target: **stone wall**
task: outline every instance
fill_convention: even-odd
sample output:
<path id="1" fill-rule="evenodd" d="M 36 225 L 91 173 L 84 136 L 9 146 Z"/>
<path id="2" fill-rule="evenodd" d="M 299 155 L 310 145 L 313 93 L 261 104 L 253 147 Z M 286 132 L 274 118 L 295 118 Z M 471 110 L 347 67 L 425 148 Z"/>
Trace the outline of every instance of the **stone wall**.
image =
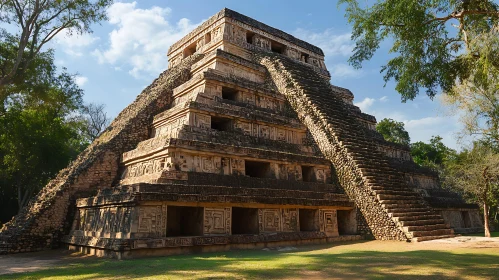
<path id="1" fill-rule="evenodd" d="M 145 140 L 149 137 L 149 127 L 152 122 L 153 116 L 167 109 L 172 100 L 173 89 L 191 78 L 190 70 L 193 64 L 201 59 L 204 55 L 193 55 L 174 67 L 164 72 L 136 98 L 134 102 L 122 111 L 105 131 L 65 169 L 60 172 L 55 179 L 51 180 L 33 200 L 12 220 L 4 225 L 0 232 L 0 253 L 12 253 L 41 250 L 58 246 L 60 239 L 69 228 L 68 224 L 72 217 L 68 212 L 74 205 L 75 199 L 94 193 L 100 188 L 109 187 L 119 179 L 118 174 L 119 162 L 121 154 L 136 147 L 139 142 Z"/>

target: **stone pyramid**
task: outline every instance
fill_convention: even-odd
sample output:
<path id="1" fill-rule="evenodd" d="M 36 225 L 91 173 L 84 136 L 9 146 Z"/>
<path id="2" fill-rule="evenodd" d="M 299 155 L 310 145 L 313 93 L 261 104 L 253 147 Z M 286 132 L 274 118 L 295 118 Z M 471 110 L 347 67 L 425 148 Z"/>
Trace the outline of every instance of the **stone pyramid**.
<path id="1" fill-rule="evenodd" d="M 175 44 L 168 51 L 169 67 L 119 115 L 99 138 L 42 190 L 35 200 L 0 231 L 0 253 L 33 251 L 65 245 L 83 252 L 121 258 L 125 257 L 329 242 L 373 237 L 382 240 L 426 240 L 453 236 L 454 232 L 480 230 L 481 224 L 477 206 L 466 203 L 459 197 L 439 188 L 437 174 L 414 165 L 407 147 L 387 142 L 375 131 L 376 119 L 353 105 L 353 95 L 349 90 L 331 85 L 321 49 L 281 31 L 228 9 L 223 9 Z"/>

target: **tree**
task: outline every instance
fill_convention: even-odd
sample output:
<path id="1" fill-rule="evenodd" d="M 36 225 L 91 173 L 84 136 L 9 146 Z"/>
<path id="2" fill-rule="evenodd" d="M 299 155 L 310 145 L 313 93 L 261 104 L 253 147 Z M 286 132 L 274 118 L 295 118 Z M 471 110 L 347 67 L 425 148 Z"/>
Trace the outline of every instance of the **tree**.
<path id="1" fill-rule="evenodd" d="M 463 151 L 456 159 L 447 163 L 444 174 L 443 181 L 445 186 L 459 191 L 481 205 L 482 205 L 484 214 L 485 237 L 490 237 L 489 214 L 492 206 L 497 208 L 499 196 L 499 155 L 488 145 L 482 142 L 475 142 L 472 149 Z"/>
<path id="2" fill-rule="evenodd" d="M 84 0 L 0 0 L 0 23 L 14 25 L 18 31 L 13 34 L 4 29 L 0 29 L 0 41 L 14 43 L 6 45 L 10 48 L 6 50 L 6 46 L 0 46 L 0 87 L 17 83 L 21 83 L 25 80 L 24 76 L 29 72 L 44 47 L 58 34 L 63 31 L 70 35 L 74 33 L 81 34 L 92 32 L 90 25 L 106 19 L 105 8 L 111 4 L 113 0 L 98 0 L 94 1 Z M 0 101 L 3 102 L 7 96 L 5 91 L 0 91 Z"/>
<path id="3" fill-rule="evenodd" d="M 0 115 L 0 190 L 1 196 L 0 212 L 3 219 L 7 219 L 20 209 L 52 178 L 85 148 L 88 143 L 81 136 L 79 132 L 80 123 L 74 120 L 71 116 L 78 113 L 82 106 L 82 99 L 83 91 L 74 83 L 74 77 L 64 70 L 59 74 L 53 64 L 53 56 L 49 55 L 36 60 L 41 60 L 53 70 L 45 73 L 49 76 L 43 78 L 49 81 L 49 85 L 40 88 L 27 86 L 16 93 L 11 93 L 4 102 L 3 111 Z M 13 200 L 17 202 L 17 207 L 11 209 Z M 37 91 L 44 90 L 43 94 Z"/>
<path id="4" fill-rule="evenodd" d="M 390 142 L 406 145 L 409 145 L 410 141 L 410 137 L 407 131 L 405 130 L 404 123 L 396 121 L 392 119 L 386 118 L 379 122 L 376 126 L 376 130 L 384 137 L 384 139 Z"/>
<path id="5" fill-rule="evenodd" d="M 434 169 L 438 169 L 442 168 L 444 163 L 448 160 L 452 160 L 456 155 L 456 151 L 445 146 L 442 142 L 442 137 L 438 136 L 432 136 L 429 143 L 425 143 L 420 141 L 411 144 L 411 155 L 415 163 L 419 164 L 419 165 Z"/>
<path id="6" fill-rule="evenodd" d="M 101 104 L 91 103 L 83 107 L 82 112 L 83 123 L 84 125 L 82 133 L 89 142 L 91 142 L 97 138 L 104 129 L 108 127 L 110 123 L 111 119 L 107 115 L 105 111 L 105 105 Z"/>
<path id="7" fill-rule="evenodd" d="M 499 145 L 499 69 L 489 62 L 490 59 L 480 59 L 475 62 L 475 66 L 468 78 L 455 85 L 450 92 L 443 97 L 444 104 L 448 105 L 452 112 L 460 116 L 460 121 L 463 125 L 463 135 L 468 135 L 477 136 L 487 140 L 495 145 Z M 482 34 L 470 43 L 474 49 L 479 49 L 490 58 L 499 56 L 495 52 L 499 51 L 499 28 L 488 33 Z"/>
<path id="8" fill-rule="evenodd" d="M 353 26 L 352 38 L 356 43 L 354 52 L 349 61 L 355 68 L 360 68 L 364 61 L 371 59 L 380 46 L 381 42 L 388 40 L 392 46 L 390 52 L 395 54 L 382 68 L 385 82 L 392 79 L 396 81 L 396 89 L 401 95 L 402 101 L 412 100 L 418 95 L 421 89 L 425 89 L 428 96 L 433 97 L 441 90 L 445 92 L 451 92 L 456 83 L 468 79 L 475 69 L 481 65 L 486 64 L 495 69 L 499 67 L 499 50 L 496 43 L 485 47 L 478 43 L 482 37 L 492 38 L 496 33 L 499 21 L 499 6 L 495 1 L 483 0 L 476 1 L 468 0 L 440 0 L 430 1 L 396 0 L 376 1 L 371 5 L 372 1 L 340 0 L 339 5 L 346 4 L 346 17 Z M 367 4 L 363 8 L 359 2 Z"/>

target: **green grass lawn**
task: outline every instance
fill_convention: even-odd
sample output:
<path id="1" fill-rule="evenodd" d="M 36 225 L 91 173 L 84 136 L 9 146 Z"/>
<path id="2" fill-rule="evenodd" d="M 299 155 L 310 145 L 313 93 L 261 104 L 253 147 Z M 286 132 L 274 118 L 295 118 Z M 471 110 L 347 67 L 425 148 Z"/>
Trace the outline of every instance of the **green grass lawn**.
<path id="1" fill-rule="evenodd" d="M 303 279 L 346 278 L 357 279 L 361 278 L 376 279 L 382 278 L 399 279 L 419 279 L 429 277 L 433 279 L 497 279 L 499 275 L 499 247 L 476 246 L 472 248 L 465 248 L 459 244 L 451 246 L 440 243 L 415 243 L 376 241 L 360 241 L 356 242 L 300 247 L 293 251 L 280 252 L 275 250 L 270 251 L 256 250 L 239 251 L 138 259 L 121 261 L 91 257 L 87 258 L 75 257 L 60 266 L 30 273 L 3 275 L 6 279 L 112 279 L 125 279 L 129 278 L 140 279 Z"/>
<path id="2" fill-rule="evenodd" d="M 491 237 L 499 237 L 499 231 L 494 231 L 496 232 L 491 232 Z M 466 236 L 482 236 L 483 238 L 484 234 L 485 233 L 479 233 L 477 234 L 466 234 Z"/>

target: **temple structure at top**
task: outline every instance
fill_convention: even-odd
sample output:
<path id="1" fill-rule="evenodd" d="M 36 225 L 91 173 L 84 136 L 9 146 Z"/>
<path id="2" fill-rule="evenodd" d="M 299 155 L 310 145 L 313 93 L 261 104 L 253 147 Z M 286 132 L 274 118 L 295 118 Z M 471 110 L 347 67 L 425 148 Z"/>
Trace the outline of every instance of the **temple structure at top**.
<path id="1" fill-rule="evenodd" d="M 458 196 L 440 189 L 436 173 L 419 167 L 412 161 L 408 147 L 387 142 L 375 131 L 376 119 L 353 105 L 353 95 L 349 90 L 331 85 L 321 49 L 284 32 L 228 9 L 223 9 L 168 49 L 169 68 L 112 122 L 109 128 L 74 162 L 43 190 L 33 204 L 4 227 L 0 235 L 4 252 L 17 252 L 22 247 L 36 250 L 53 246 L 61 241 L 74 249 L 93 254 L 126 257 L 218 250 L 315 243 L 360 239 L 369 236 L 385 240 L 424 240 L 453 236 L 454 232 L 480 230 L 481 222 L 477 207 L 466 203 Z M 24 227 L 14 227 L 15 223 L 25 223 Z"/>

